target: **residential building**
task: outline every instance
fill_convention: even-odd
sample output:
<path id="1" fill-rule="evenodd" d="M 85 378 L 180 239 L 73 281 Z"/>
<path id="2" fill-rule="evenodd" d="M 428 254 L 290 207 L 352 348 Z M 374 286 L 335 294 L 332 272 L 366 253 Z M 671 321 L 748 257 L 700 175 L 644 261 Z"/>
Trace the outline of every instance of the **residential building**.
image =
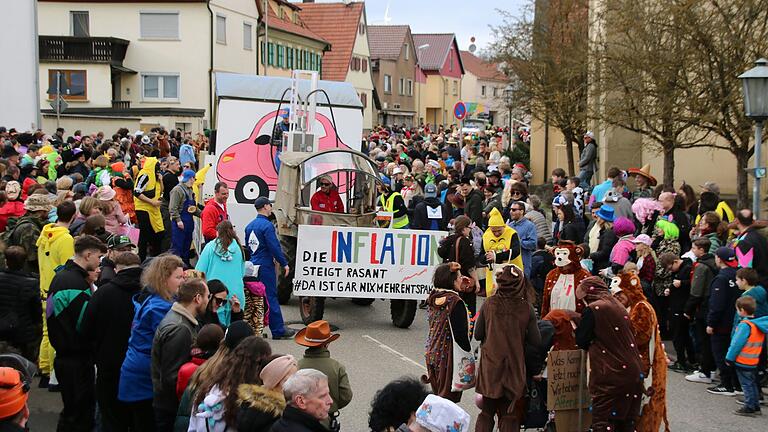
<path id="1" fill-rule="evenodd" d="M 371 130 L 373 125 L 373 109 L 374 102 L 373 93 L 374 89 L 370 65 L 370 53 L 364 2 L 323 3 L 305 2 L 300 5 L 299 16 L 306 26 L 331 44 L 331 49 L 323 54 L 322 63 L 321 78 L 325 80 L 347 82 L 354 86 L 364 107 L 363 127 L 365 131 Z"/>
<path id="2" fill-rule="evenodd" d="M 504 90 L 510 80 L 501 72 L 498 64 L 487 61 L 467 51 L 461 51 L 460 55 L 465 69 L 465 74 L 461 80 L 462 96 L 462 101 L 467 105 L 468 117 L 473 118 L 486 118 L 492 125 L 504 126 L 508 125 L 508 108 L 504 99 Z"/>
<path id="3" fill-rule="evenodd" d="M 61 76 L 60 89 L 68 106 L 60 119 L 65 128 L 72 130 L 82 123 L 109 133 L 125 124 L 137 124 L 144 129 L 159 126 L 194 131 L 215 127 L 214 73 L 219 71 L 250 74 L 289 74 L 291 67 L 320 69 L 322 52 L 329 47 L 329 43 L 308 29 L 298 18 L 298 8 L 284 0 L 269 0 L 270 43 L 271 51 L 266 70 L 260 59 L 264 28 L 261 22 L 263 0 L 137 0 L 131 1 L 87 0 L 76 1 L 40 0 L 38 10 L 40 98 L 43 114 L 43 125 L 48 131 L 57 119 L 49 104 L 55 98 L 56 76 Z"/>
<path id="4" fill-rule="evenodd" d="M 371 67 L 375 90 L 381 104 L 381 109 L 378 113 L 377 123 L 384 125 L 404 124 L 411 128 L 416 122 L 416 69 L 418 68 L 412 35 L 408 25 L 373 25 L 368 27 L 368 31 L 371 54 Z"/>
<path id="5" fill-rule="evenodd" d="M 273 76 L 283 76 L 290 77 L 293 69 L 321 71 L 323 53 L 331 48 L 328 41 L 307 27 L 300 15 L 301 6 L 284 0 L 268 0 L 267 14 L 263 12 L 265 2 L 261 0 L 255 0 L 257 7 L 262 18 L 257 38 L 259 42 L 259 74 Z M 268 45 L 266 50 L 264 39 L 268 39 Z"/>
<path id="6" fill-rule="evenodd" d="M 417 108 L 421 122 L 429 123 L 433 126 L 438 125 L 448 125 L 456 123 L 453 113 L 453 106 L 462 99 L 461 86 L 464 69 L 455 35 L 451 34 L 413 34 L 419 68 L 416 73 L 421 87 L 417 100 Z"/>

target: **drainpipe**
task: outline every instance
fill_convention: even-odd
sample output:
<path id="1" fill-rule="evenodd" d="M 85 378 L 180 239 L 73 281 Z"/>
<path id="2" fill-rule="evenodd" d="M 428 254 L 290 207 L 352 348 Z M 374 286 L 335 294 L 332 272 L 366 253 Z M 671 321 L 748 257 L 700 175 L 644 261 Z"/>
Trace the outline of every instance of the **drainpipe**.
<path id="1" fill-rule="evenodd" d="M 547 113 L 545 116 L 545 122 L 544 127 L 545 131 L 544 142 L 545 140 L 544 151 L 544 172 L 543 183 L 546 183 L 547 176 L 549 171 L 548 168 L 548 162 L 549 140 L 549 117 Z"/>
<path id="2" fill-rule="evenodd" d="M 210 48 L 209 53 L 210 59 L 208 75 L 209 90 L 208 97 L 208 103 L 209 107 L 208 111 L 209 115 L 209 129 L 215 129 L 214 124 L 215 120 L 213 98 L 213 76 L 212 76 L 214 68 L 214 32 L 215 16 L 211 8 L 210 0 L 207 0 L 207 7 L 209 11 L 210 19 Z"/>

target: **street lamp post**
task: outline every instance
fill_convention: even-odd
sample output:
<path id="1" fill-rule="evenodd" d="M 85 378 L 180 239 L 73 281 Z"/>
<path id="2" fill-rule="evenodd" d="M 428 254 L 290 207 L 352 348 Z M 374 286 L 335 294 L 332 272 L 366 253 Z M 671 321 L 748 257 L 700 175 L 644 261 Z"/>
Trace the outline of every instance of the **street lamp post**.
<path id="1" fill-rule="evenodd" d="M 747 71 L 738 77 L 742 82 L 743 86 L 745 115 L 754 120 L 756 124 L 755 131 L 755 141 L 754 160 L 753 213 L 755 219 L 760 218 L 760 186 L 761 180 L 766 174 L 766 168 L 761 166 L 761 155 L 762 133 L 764 122 L 768 117 L 768 60 L 761 58 L 755 62 L 755 67 Z"/>
<path id="2" fill-rule="evenodd" d="M 420 115 L 421 111 L 421 94 L 422 88 L 421 83 L 417 82 L 415 83 L 418 87 L 417 104 L 417 123 L 421 126 L 421 119 Z M 421 51 L 430 47 L 430 44 L 424 44 L 416 47 L 416 69 L 420 69 L 420 63 Z M 424 72 L 418 71 L 419 75 Z M 426 112 L 425 114 L 425 121 L 426 119 Z"/>
<path id="3" fill-rule="evenodd" d="M 508 109 L 508 117 L 509 139 L 509 147 L 511 151 L 513 142 L 512 114 L 512 110 L 514 93 L 514 85 L 510 84 L 504 88 L 503 94 L 505 103 Z"/>

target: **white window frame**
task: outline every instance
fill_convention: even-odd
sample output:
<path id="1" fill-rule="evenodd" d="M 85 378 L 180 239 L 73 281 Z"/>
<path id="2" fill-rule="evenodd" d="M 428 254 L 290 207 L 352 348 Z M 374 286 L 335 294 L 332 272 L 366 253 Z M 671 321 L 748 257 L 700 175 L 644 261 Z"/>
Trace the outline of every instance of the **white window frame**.
<path id="1" fill-rule="evenodd" d="M 181 29 L 180 10 L 139 10 L 139 40 L 156 40 L 173 41 L 177 41 L 181 40 Z M 177 20 L 177 26 L 178 34 L 174 37 L 168 37 L 146 36 L 142 34 L 141 21 L 141 14 L 154 14 L 171 15 L 175 15 Z"/>
<path id="2" fill-rule="evenodd" d="M 141 99 L 142 102 L 150 102 L 179 103 L 181 99 L 181 92 L 180 73 L 168 72 L 142 72 L 140 75 Z M 145 97 L 144 80 L 146 76 L 159 76 L 157 77 L 174 76 L 177 78 L 177 98 L 166 98 L 162 97 L 164 87 L 165 79 L 160 79 L 158 82 L 158 98 Z"/>
<path id="3" fill-rule="evenodd" d="M 216 41 L 218 44 L 227 45 L 227 16 L 220 13 L 216 13 Z M 219 38 L 220 32 L 219 33 L 220 23 L 220 19 L 223 19 L 223 40 Z"/>
<path id="4" fill-rule="evenodd" d="M 409 44 L 407 43 L 404 44 L 405 56 L 405 60 L 409 60 L 410 56 L 410 51 Z"/>
<path id="5" fill-rule="evenodd" d="M 70 10 L 69 12 L 70 30 L 70 36 L 75 36 L 74 31 L 75 30 L 74 15 L 76 13 L 84 13 L 88 15 L 88 36 L 90 36 L 90 12 L 87 10 Z"/>
<path id="6" fill-rule="evenodd" d="M 249 51 L 253 50 L 253 24 L 244 20 L 243 25 L 243 49 Z M 250 46 L 246 46 L 246 28 L 248 33 L 247 41 Z"/>
<path id="7" fill-rule="evenodd" d="M 383 79 L 384 93 L 389 94 L 393 93 L 392 92 L 392 77 L 389 75 L 385 74 Z"/>

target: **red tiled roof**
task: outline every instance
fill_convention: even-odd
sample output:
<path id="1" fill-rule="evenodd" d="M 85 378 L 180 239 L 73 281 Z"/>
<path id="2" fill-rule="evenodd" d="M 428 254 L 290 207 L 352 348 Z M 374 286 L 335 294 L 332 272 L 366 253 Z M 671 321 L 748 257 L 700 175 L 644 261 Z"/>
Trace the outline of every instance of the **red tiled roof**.
<path id="1" fill-rule="evenodd" d="M 379 59 L 398 60 L 409 29 L 409 25 L 371 25 L 367 27 L 371 59 Z"/>
<path id="2" fill-rule="evenodd" d="M 358 34 L 358 28 L 364 8 L 364 2 L 353 2 L 348 4 L 340 3 L 301 3 L 300 16 L 304 23 L 313 31 L 320 35 L 331 43 L 331 50 L 324 53 L 322 60 L 322 80 L 345 81 L 349 67 L 355 40 Z"/>
<path id="3" fill-rule="evenodd" d="M 274 28 L 282 31 L 318 41 L 330 45 L 330 42 L 318 34 L 309 29 L 302 19 L 301 15 L 299 15 L 298 23 L 294 23 L 291 16 L 286 19 L 282 19 L 277 16 L 272 7 L 268 7 L 269 14 L 268 19 L 268 24 L 270 28 Z M 263 2 L 257 1 L 257 7 L 262 15 Z M 283 2 L 295 9 L 299 9 L 298 7 L 288 2 Z"/>
<path id="4" fill-rule="evenodd" d="M 455 34 L 412 34 L 419 64 L 422 70 L 440 70 L 444 64 L 450 49 L 455 39 Z M 429 47 L 419 50 L 418 46 L 429 45 Z"/>
<path id="5" fill-rule="evenodd" d="M 478 57 L 468 51 L 460 51 L 460 55 L 465 69 L 475 75 L 480 79 L 485 80 L 506 82 L 509 81 L 507 77 L 498 70 L 498 63 L 489 63 Z"/>

